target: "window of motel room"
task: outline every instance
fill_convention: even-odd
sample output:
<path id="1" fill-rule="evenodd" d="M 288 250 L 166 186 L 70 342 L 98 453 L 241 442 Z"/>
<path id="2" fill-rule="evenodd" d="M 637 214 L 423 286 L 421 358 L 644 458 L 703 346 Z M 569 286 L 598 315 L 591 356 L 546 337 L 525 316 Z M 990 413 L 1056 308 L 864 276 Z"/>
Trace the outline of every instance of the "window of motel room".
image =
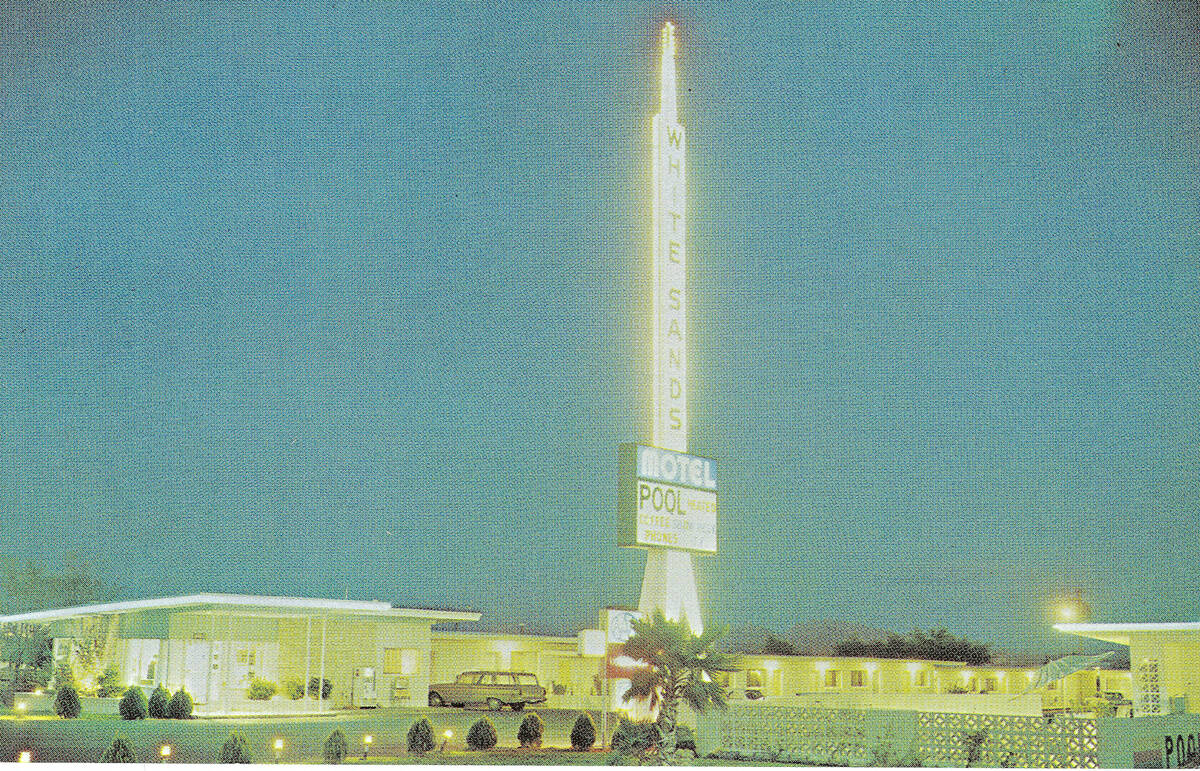
<path id="1" fill-rule="evenodd" d="M 852 670 L 850 673 L 850 685 L 853 687 L 865 687 L 865 672 L 861 670 Z"/>
<path id="2" fill-rule="evenodd" d="M 384 648 L 384 674 L 390 674 L 411 675 L 416 673 L 418 656 L 418 650 L 409 648 Z"/>
<path id="3" fill-rule="evenodd" d="M 831 669 L 825 671 L 825 686 L 831 688 L 838 687 L 840 680 L 840 671 Z"/>

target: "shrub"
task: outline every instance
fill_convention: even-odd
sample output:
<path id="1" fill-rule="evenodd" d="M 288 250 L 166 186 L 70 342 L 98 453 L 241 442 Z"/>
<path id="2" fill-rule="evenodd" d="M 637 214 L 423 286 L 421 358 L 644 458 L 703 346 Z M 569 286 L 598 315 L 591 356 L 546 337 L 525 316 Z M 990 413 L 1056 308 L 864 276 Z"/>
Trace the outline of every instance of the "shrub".
<path id="1" fill-rule="evenodd" d="M 65 687 L 70 687 L 78 690 L 78 685 L 73 670 L 69 662 L 64 661 L 59 663 L 55 669 L 54 676 L 54 682 L 56 690 Z"/>
<path id="2" fill-rule="evenodd" d="M 434 739 L 432 727 L 428 719 L 422 718 L 411 726 L 407 734 L 407 748 L 409 752 L 420 755 L 430 751 L 434 748 Z"/>
<path id="3" fill-rule="evenodd" d="M 104 751 L 99 760 L 100 763 L 132 763 L 136 762 L 134 754 L 126 739 L 118 734 L 110 746 Z"/>
<path id="4" fill-rule="evenodd" d="M 328 699 L 332 690 L 332 685 L 330 679 L 313 677 L 308 684 L 308 695 L 313 698 L 318 698 L 318 688 L 320 688 L 320 697 L 323 701 Z"/>
<path id="5" fill-rule="evenodd" d="M 173 719 L 189 719 L 192 717 L 193 705 L 193 700 L 182 686 L 171 698 L 168 703 L 166 713 L 167 717 Z"/>
<path id="6" fill-rule="evenodd" d="M 698 752 L 696 746 L 696 738 L 694 730 L 690 727 L 685 725 L 677 725 L 676 730 L 676 743 L 677 751 L 691 751 L 696 758 L 698 758 Z M 878 765 L 887 767 L 888 763 L 879 763 Z"/>
<path id="7" fill-rule="evenodd" d="M 578 751 L 584 751 L 589 749 L 594 745 L 596 738 L 596 730 L 593 722 L 587 713 L 581 713 L 575 723 L 570 734 L 571 746 Z"/>
<path id="8" fill-rule="evenodd" d="M 278 687 L 274 682 L 259 678 L 253 678 L 248 689 L 247 695 L 250 700 L 257 700 L 262 701 L 269 700 L 278 691 Z"/>
<path id="9" fill-rule="evenodd" d="M 303 698 L 305 689 L 301 678 L 288 678 L 283 681 L 283 692 L 287 694 L 290 699 L 297 700 Z"/>
<path id="10" fill-rule="evenodd" d="M 249 764 L 253 762 L 244 736 L 239 732 L 235 731 L 230 733 L 229 737 L 222 746 L 219 752 L 217 762 L 223 764 Z"/>
<path id="11" fill-rule="evenodd" d="M 470 727 L 466 739 L 467 747 L 473 750 L 487 750 L 493 748 L 499 739 L 494 724 L 487 718 L 481 718 Z"/>
<path id="12" fill-rule="evenodd" d="M 519 746 L 524 747 L 541 747 L 544 730 L 544 724 L 539 715 L 535 712 L 530 712 L 523 720 L 518 729 L 517 738 Z"/>
<path id="13" fill-rule="evenodd" d="M 660 739 L 660 735 L 657 727 L 653 722 L 637 722 L 622 718 L 618 727 L 612 736 L 611 743 L 612 749 L 621 756 L 630 756 L 638 759 L 639 764 L 644 764 L 650 754 L 657 745 Z"/>
<path id="14" fill-rule="evenodd" d="M 348 753 L 349 748 L 347 739 L 344 733 L 339 729 L 335 729 L 324 742 L 323 749 L 323 757 L 325 765 L 333 765 L 340 764 L 344 759 Z M 295 682 L 302 685 L 299 680 Z"/>
<path id="15" fill-rule="evenodd" d="M 146 719 L 148 712 L 148 705 L 146 697 L 141 688 L 137 686 L 130 686 L 125 692 L 120 701 L 118 707 L 121 718 L 125 720 L 135 720 Z"/>
<path id="16" fill-rule="evenodd" d="M 66 686 L 59 688 L 55 695 L 54 706 L 55 713 L 62 718 L 77 718 L 81 712 L 81 706 L 78 695 L 74 687 Z"/>
<path id="17" fill-rule="evenodd" d="M 171 697 L 171 693 L 160 683 L 152 693 L 148 701 L 147 712 L 149 717 L 161 719 L 167 717 L 167 709 L 168 703 Z"/>
<path id="18" fill-rule="evenodd" d="M 97 696 L 104 698 L 109 698 L 118 696 L 125 690 L 121 683 L 120 673 L 115 664 L 110 664 L 104 671 L 100 677 L 97 684 Z"/>

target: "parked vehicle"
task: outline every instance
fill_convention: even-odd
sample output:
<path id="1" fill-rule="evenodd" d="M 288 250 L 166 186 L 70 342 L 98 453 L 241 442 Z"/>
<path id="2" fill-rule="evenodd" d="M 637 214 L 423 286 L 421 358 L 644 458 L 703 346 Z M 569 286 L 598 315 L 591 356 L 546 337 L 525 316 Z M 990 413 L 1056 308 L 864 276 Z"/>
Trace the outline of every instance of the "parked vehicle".
<path id="1" fill-rule="evenodd" d="M 493 671 L 469 671 L 458 675 L 454 682 L 434 684 L 429 687 L 428 704 L 432 707 L 450 706 L 485 705 L 493 711 L 508 706 L 517 711 L 522 710 L 528 704 L 538 704 L 546 701 L 546 690 L 539 685 L 535 674 L 523 672 Z"/>

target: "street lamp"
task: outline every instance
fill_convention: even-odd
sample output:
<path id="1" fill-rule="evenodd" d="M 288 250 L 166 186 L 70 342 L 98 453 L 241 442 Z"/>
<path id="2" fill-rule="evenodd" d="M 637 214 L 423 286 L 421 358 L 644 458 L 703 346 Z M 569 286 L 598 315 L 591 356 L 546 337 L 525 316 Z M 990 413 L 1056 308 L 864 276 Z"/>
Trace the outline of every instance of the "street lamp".
<path id="1" fill-rule="evenodd" d="M 441 746 L 440 751 L 444 753 L 447 743 L 451 739 L 453 735 L 453 731 L 450 729 L 446 729 L 443 734 L 443 741 Z"/>
<path id="2" fill-rule="evenodd" d="M 369 750 L 373 742 L 373 735 L 369 734 L 365 734 L 363 737 L 363 742 L 364 748 L 363 757 L 364 761 L 367 758 Z"/>
<path id="3" fill-rule="evenodd" d="M 284 747 L 284 740 L 281 738 L 276 738 L 273 743 L 274 755 L 276 764 L 280 762 Z"/>
<path id="4" fill-rule="evenodd" d="M 1072 623 L 1085 622 L 1090 619 L 1091 609 L 1082 597 L 1082 590 L 1077 588 L 1072 590 L 1058 602 L 1054 612 L 1059 623 Z"/>

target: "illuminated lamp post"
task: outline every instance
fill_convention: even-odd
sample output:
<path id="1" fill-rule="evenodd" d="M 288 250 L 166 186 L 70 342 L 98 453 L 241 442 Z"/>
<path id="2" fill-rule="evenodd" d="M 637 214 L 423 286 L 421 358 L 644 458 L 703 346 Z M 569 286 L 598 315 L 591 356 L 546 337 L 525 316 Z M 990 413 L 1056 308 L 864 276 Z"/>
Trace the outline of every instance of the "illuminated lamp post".
<path id="1" fill-rule="evenodd" d="M 373 742 L 373 735 L 369 734 L 365 734 L 363 737 L 363 743 L 364 749 L 362 758 L 366 761 L 368 754 L 369 750 Z"/>
<path id="2" fill-rule="evenodd" d="M 280 762 L 284 747 L 284 740 L 281 738 L 276 738 L 273 743 L 274 757 L 277 764 Z"/>
<path id="3" fill-rule="evenodd" d="M 440 750 L 443 754 L 445 752 L 447 743 L 451 739 L 453 735 L 453 731 L 450 729 L 446 729 L 443 734 L 443 741 Z"/>
<path id="4" fill-rule="evenodd" d="M 163 744 L 160 749 L 160 760 L 163 764 L 169 762 L 172 752 L 171 746 L 168 744 Z"/>

